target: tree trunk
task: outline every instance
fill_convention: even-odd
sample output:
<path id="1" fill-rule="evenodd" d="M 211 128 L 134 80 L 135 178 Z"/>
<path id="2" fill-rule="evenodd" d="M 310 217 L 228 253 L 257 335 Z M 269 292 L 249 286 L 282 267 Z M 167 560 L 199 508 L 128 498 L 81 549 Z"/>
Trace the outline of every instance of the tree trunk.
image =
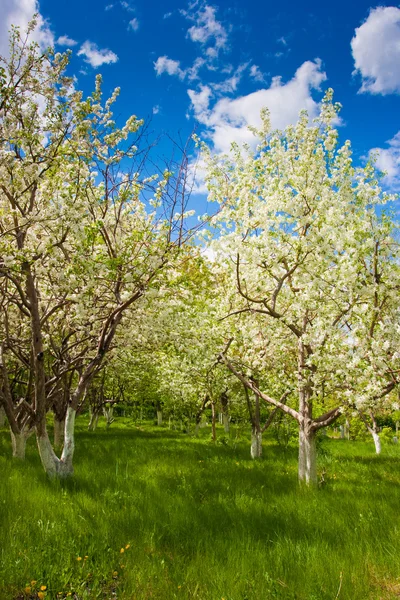
<path id="1" fill-rule="evenodd" d="M 162 425 L 163 419 L 162 410 L 157 410 L 157 425 L 160 426 Z"/>
<path id="2" fill-rule="evenodd" d="M 64 440 L 65 418 L 61 421 L 57 419 L 56 415 L 54 415 L 54 444 L 55 448 L 61 449 L 63 445 L 64 441 Z"/>
<path id="3" fill-rule="evenodd" d="M 371 434 L 373 438 L 375 446 L 376 453 L 378 456 L 381 452 L 381 442 L 380 437 L 378 433 L 372 430 L 371 429 Z"/>
<path id="4" fill-rule="evenodd" d="M 11 430 L 10 430 L 12 445 L 12 453 L 13 457 L 21 460 L 25 459 L 26 446 L 27 440 L 30 436 L 32 434 L 32 430 L 23 429 L 20 433 L 15 433 Z"/>
<path id="5" fill-rule="evenodd" d="M 92 410 L 90 414 L 90 420 L 88 426 L 88 430 L 91 431 L 95 431 L 95 430 L 97 427 L 99 415 L 98 411 L 94 411 Z"/>
<path id="6" fill-rule="evenodd" d="M 43 467 L 47 475 L 52 478 L 56 477 L 63 478 L 73 475 L 74 434 L 75 420 L 76 412 L 72 407 L 68 407 L 65 423 L 64 438 L 64 446 L 61 459 L 56 456 L 50 441 L 46 428 L 37 429 L 37 442 L 40 456 Z"/>
<path id="7" fill-rule="evenodd" d="M 212 438 L 215 443 L 216 440 L 216 411 L 215 402 L 213 402 L 211 403 L 212 411 Z"/>
<path id="8" fill-rule="evenodd" d="M 254 427 L 252 428 L 251 439 L 251 447 L 250 452 L 252 460 L 253 459 L 260 458 L 262 455 L 262 434 L 258 427 Z"/>
<path id="9" fill-rule="evenodd" d="M 316 448 L 316 439 L 315 432 L 311 430 L 309 426 L 302 424 L 300 424 L 299 431 L 299 448 L 298 471 L 299 482 L 308 485 L 317 485 L 317 471 Z"/>
<path id="10" fill-rule="evenodd" d="M 229 433 L 230 430 L 229 415 L 225 413 L 223 413 L 223 421 L 224 429 L 225 433 Z"/>
<path id="11" fill-rule="evenodd" d="M 6 422 L 6 415 L 5 410 L 3 406 L 0 406 L 0 429 L 4 427 Z"/>

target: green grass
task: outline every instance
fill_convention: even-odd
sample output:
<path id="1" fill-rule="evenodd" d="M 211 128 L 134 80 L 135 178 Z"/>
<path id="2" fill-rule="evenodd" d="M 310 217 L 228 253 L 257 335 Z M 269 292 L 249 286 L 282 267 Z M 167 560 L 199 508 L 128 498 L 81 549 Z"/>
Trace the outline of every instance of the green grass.
<path id="1" fill-rule="evenodd" d="M 296 476 L 297 462 L 294 447 L 284 452 L 270 439 L 266 440 L 263 460 L 250 461 L 248 440 L 214 445 L 209 439 L 209 431 L 202 430 L 200 439 L 146 424 L 141 430 L 120 419 L 108 432 L 101 426 L 95 434 L 86 432 L 84 418 L 78 421 L 75 478 L 62 482 L 48 481 L 42 471 L 33 439 L 29 439 L 26 463 L 12 461 L 8 431 L 0 433 L 0 600 L 38 598 L 36 593 L 23 592 L 33 579 L 35 589 L 46 585 L 45 598 L 144 600 L 172 599 L 227 600 L 380 600 L 400 597 L 400 447 L 384 446 L 381 457 L 374 456 L 373 444 L 333 440 L 323 442 L 318 471 L 324 471 L 324 485 L 318 490 L 299 489 Z"/>

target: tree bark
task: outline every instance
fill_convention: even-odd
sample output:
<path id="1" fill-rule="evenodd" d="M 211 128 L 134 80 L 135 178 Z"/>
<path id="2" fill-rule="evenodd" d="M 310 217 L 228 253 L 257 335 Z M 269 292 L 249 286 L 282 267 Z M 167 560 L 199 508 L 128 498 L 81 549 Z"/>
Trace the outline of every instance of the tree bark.
<path id="1" fill-rule="evenodd" d="M 310 428 L 309 424 L 300 423 L 299 430 L 299 447 L 298 470 L 298 474 L 299 482 L 308 485 L 308 486 L 317 484 L 317 465 L 316 442 L 316 437 L 315 432 Z"/>
<path id="2" fill-rule="evenodd" d="M 163 421 L 163 417 L 162 410 L 157 410 L 157 425 L 160 426 L 161 426 Z"/>
<path id="3" fill-rule="evenodd" d="M 6 415 L 5 410 L 3 406 L 0 406 L 0 428 L 2 428 L 5 426 L 6 420 Z"/>
<path id="4" fill-rule="evenodd" d="M 378 433 L 372 430 L 371 429 L 371 434 L 373 438 L 375 446 L 376 453 L 378 456 L 381 452 L 381 442 L 380 437 Z"/>
<path id="5" fill-rule="evenodd" d="M 224 432 L 228 434 L 230 430 L 229 415 L 225 413 L 223 413 L 223 418 Z"/>
<path id="6" fill-rule="evenodd" d="M 211 402 L 212 412 L 212 438 L 215 443 L 216 440 L 216 411 L 215 402 L 213 401 Z"/>
<path id="7" fill-rule="evenodd" d="M 61 420 L 56 419 L 58 418 L 54 414 L 54 444 L 55 448 L 61 449 L 63 445 L 64 441 L 65 418 Z"/>
<path id="8" fill-rule="evenodd" d="M 10 430 L 12 445 L 12 453 L 13 457 L 21 460 L 25 459 L 26 448 L 26 444 L 28 439 L 33 432 L 32 430 L 26 429 L 24 428 L 18 433 L 13 432 L 10 428 Z"/>
<path id="9" fill-rule="evenodd" d="M 43 433 L 37 430 L 37 441 L 39 453 L 43 467 L 47 475 L 51 478 L 57 477 L 62 478 L 73 475 L 73 456 L 75 444 L 74 443 L 74 432 L 76 411 L 72 407 L 68 407 L 65 421 L 64 440 L 64 447 L 60 460 L 56 455 L 54 451 L 46 429 Z"/>
<path id="10" fill-rule="evenodd" d="M 258 429 L 253 427 L 252 429 L 251 438 L 251 446 L 250 450 L 251 458 L 253 459 L 260 458 L 262 455 L 262 434 L 259 428 Z"/>

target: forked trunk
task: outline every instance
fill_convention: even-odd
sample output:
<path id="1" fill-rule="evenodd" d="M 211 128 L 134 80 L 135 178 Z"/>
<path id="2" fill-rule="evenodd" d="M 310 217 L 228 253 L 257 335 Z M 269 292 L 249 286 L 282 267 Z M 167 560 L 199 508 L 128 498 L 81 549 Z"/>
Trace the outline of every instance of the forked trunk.
<path id="1" fill-rule="evenodd" d="M 262 455 L 262 434 L 258 427 L 254 427 L 252 428 L 251 439 L 251 447 L 250 451 L 252 460 L 253 459 L 260 458 Z"/>
<path id="2" fill-rule="evenodd" d="M 162 410 L 157 410 L 157 425 L 160 426 L 161 426 L 163 421 L 163 417 Z"/>
<path id="3" fill-rule="evenodd" d="M 61 449 L 63 445 L 64 441 L 64 440 L 65 418 L 61 421 L 57 419 L 56 415 L 54 415 L 54 444 L 55 448 Z"/>
<path id="4" fill-rule="evenodd" d="M 373 438 L 375 446 L 376 453 L 378 456 L 381 452 L 381 442 L 380 437 L 378 433 L 372 430 L 371 429 L 371 434 Z"/>
<path id="5" fill-rule="evenodd" d="M 47 475 L 52 478 L 56 477 L 63 478 L 73 475 L 74 434 L 75 420 L 76 412 L 73 408 L 68 407 L 65 423 L 64 438 L 64 447 L 60 460 L 56 455 L 51 444 L 46 428 L 42 426 L 37 428 L 37 443 L 42 464 Z"/>
<path id="6" fill-rule="evenodd" d="M 317 485 L 317 466 L 316 443 L 316 436 L 314 431 L 308 426 L 300 423 L 299 430 L 299 447 L 298 474 L 299 482 L 308 485 Z"/>

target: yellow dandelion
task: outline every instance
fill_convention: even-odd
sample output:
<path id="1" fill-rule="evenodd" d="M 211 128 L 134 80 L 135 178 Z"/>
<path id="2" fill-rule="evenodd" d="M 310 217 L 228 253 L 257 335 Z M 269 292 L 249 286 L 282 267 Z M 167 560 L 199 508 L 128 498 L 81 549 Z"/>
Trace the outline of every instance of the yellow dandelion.
<path id="1" fill-rule="evenodd" d="M 32 590 L 31 586 L 26 586 L 25 589 L 25 593 L 28 594 L 32 591 Z"/>
<path id="2" fill-rule="evenodd" d="M 87 560 L 88 559 L 88 555 L 85 555 L 84 558 L 84 560 Z"/>
<path id="3" fill-rule="evenodd" d="M 31 582 L 31 586 L 34 587 L 36 585 L 37 581 L 36 580 L 32 580 Z"/>
<path id="4" fill-rule="evenodd" d="M 76 560 L 79 561 L 83 560 L 82 559 L 82 557 L 78 556 Z"/>
<path id="5" fill-rule="evenodd" d="M 125 547 L 125 549 L 129 549 L 130 548 L 130 544 L 127 544 Z"/>
<path id="6" fill-rule="evenodd" d="M 117 571 L 113 571 L 113 577 L 117 577 L 118 576 L 118 572 Z"/>
<path id="7" fill-rule="evenodd" d="M 121 554 L 125 552 L 125 548 L 121 548 L 120 551 Z"/>
<path id="8" fill-rule="evenodd" d="M 43 584 L 40 588 L 41 591 L 45 591 L 47 588 L 48 587 L 44 585 Z"/>
<path id="9" fill-rule="evenodd" d="M 46 594 L 47 593 L 43 592 L 39 591 L 37 595 L 38 595 L 39 600 L 43 600 L 45 598 Z"/>
<path id="10" fill-rule="evenodd" d="M 125 565 L 124 564 L 120 564 L 120 568 L 123 569 L 125 568 Z"/>

